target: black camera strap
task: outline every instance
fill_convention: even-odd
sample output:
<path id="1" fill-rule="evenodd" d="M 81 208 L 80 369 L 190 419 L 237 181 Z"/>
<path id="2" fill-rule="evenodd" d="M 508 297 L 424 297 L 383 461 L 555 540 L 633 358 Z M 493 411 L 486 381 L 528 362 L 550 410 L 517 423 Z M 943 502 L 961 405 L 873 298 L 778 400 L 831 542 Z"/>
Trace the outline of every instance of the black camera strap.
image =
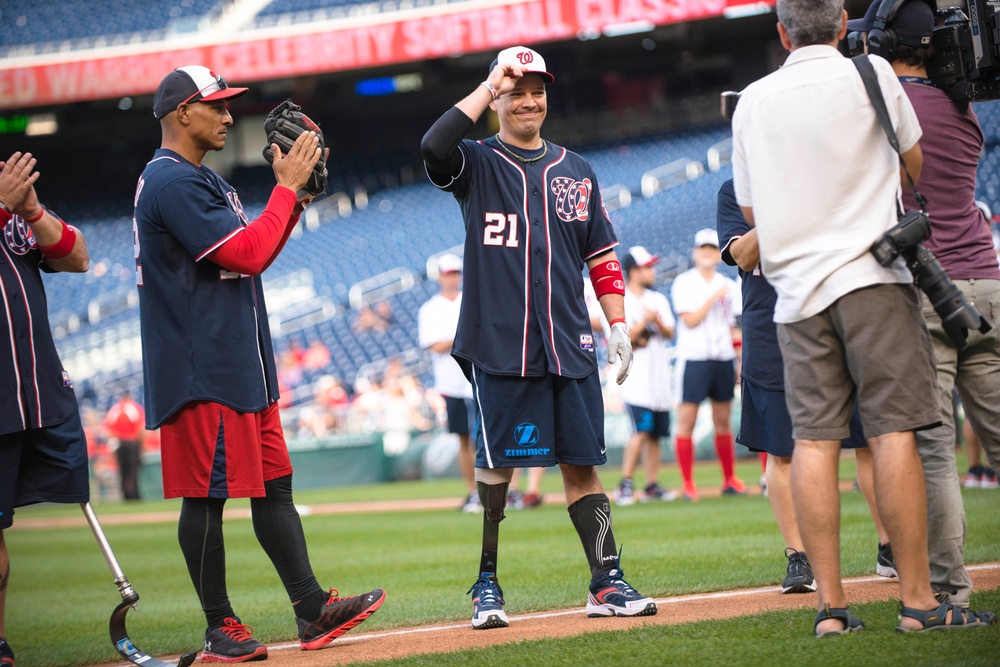
<path id="1" fill-rule="evenodd" d="M 913 191 L 915 199 L 921 210 L 925 212 L 927 201 L 917 189 L 915 181 L 910 174 L 902 157 L 899 141 L 892 125 L 881 89 L 878 82 L 874 68 L 867 55 L 863 54 L 851 58 L 862 79 L 869 97 L 875 110 L 878 120 L 885 132 L 892 147 L 899 156 L 899 161 Z M 901 207 L 898 212 L 902 214 Z"/>

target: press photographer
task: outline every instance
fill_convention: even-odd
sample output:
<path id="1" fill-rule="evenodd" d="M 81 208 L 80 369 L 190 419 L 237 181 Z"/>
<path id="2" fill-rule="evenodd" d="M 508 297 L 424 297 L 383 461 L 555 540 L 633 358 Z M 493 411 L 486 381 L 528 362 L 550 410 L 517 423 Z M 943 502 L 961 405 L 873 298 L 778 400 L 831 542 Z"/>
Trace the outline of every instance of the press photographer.
<path id="1" fill-rule="evenodd" d="M 848 29 L 867 34 L 868 51 L 889 61 L 924 131 L 919 143 L 924 157 L 918 185 L 926 200 L 926 217 L 917 214 L 920 206 L 908 189 L 904 189 L 904 207 L 914 214 L 883 237 L 873 249 L 883 263 L 901 252 L 921 288 L 922 314 L 933 342 L 941 404 L 950 405 L 953 388 L 958 388 L 967 414 L 994 467 L 1000 462 L 1000 343 L 996 318 L 1000 310 L 1000 276 L 988 223 L 974 202 L 976 175 L 984 138 L 977 116 L 968 100 L 956 100 L 927 73 L 931 63 L 941 61 L 942 28 L 935 25 L 934 4 L 926 0 L 875 0 L 863 19 L 848 22 Z M 955 459 L 955 421 L 949 413 L 940 427 L 917 433 L 918 447 L 924 467 L 928 500 L 928 530 L 932 584 L 936 592 L 946 592 L 954 603 L 967 606 L 972 584 L 964 565 L 965 519 Z M 967 90 L 983 92 L 991 88 L 970 80 Z M 980 62 L 992 62 L 993 46 Z M 954 17 L 952 10 L 942 10 L 937 15 Z M 970 0 L 974 9 L 983 10 L 978 0 Z M 977 326 L 980 315 L 989 329 Z"/>

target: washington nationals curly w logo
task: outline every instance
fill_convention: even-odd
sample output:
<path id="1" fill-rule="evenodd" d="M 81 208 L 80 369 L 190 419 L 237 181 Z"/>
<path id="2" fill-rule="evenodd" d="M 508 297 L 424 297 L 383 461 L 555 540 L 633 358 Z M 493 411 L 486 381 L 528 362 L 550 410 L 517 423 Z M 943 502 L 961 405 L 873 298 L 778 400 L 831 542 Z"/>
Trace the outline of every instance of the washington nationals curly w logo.
<path id="1" fill-rule="evenodd" d="M 568 177 L 559 177 L 552 179 L 550 189 L 556 196 L 556 212 L 559 219 L 565 222 L 577 220 L 586 222 L 589 218 L 589 211 L 588 207 L 592 185 L 590 180 L 577 181 Z"/>
<path id="2" fill-rule="evenodd" d="M 516 57 L 522 65 L 526 65 L 533 62 L 533 54 L 528 51 L 524 51 L 518 53 Z"/>

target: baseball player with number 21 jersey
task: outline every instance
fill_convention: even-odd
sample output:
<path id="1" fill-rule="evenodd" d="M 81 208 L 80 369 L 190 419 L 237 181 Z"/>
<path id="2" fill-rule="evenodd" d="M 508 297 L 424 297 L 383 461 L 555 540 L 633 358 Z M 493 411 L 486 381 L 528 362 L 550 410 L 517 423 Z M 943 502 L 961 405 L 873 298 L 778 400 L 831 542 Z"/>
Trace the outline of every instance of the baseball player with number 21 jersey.
<path id="1" fill-rule="evenodd" d="M 624 281 L 614 249 L 618 242 L 600 196 L 595 172 L 582 157 L 541 138 L 540 129 L 547 112 L 546 84 L 555 81 L 540 54 L 522 45 L 502 50 L 491 66 L 487 79 L 437 120 L 424 136 L 421 147 L 429 179 L 459 202 L 466 230 L 464 290 L 459 323 L 452 353 L 472 382 L 477 422 L 476 483 L 484 509 L 483 546 L 478 577 L 469 592 L 473 594 L 473 628 L 507 627 L 503 596 L 497 577 L 498 530 L 514 468 L 560 465 L 570 516 L 583 544 L 592 575 L 587 608 L 589 616 L 631 616 L 656 614 L 656 602 L 639 594 L 623 578 L 611 523 L 610 507 L 594 466 L 605 463 L 604 410 L 593 334 L 583 294 L 582 270 L 586 265 L 606 319 L 610 322 L 609 358 L 623 360 L 616 381 L 625 381 L 633 355 L 623 307 Z M 488 107 L 498 114 L 500 132 L 480 141 L 464 138 Z"/>

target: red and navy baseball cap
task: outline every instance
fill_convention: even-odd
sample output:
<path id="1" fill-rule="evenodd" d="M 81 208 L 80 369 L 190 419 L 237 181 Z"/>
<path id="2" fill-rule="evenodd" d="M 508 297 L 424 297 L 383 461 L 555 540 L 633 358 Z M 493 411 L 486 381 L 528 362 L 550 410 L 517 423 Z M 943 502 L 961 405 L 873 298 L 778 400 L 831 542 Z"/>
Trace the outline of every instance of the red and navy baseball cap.
<path id="1" fill-rule="evenodd" d="M 634 268 L 644 268 L 653 266 L 660 260 L 659 256 L 651 254 L 644 246 L 632 246 L 622 261 L 623 270 L 626 274 Z"/>
<path id="2" fill-rule="evenodd" d="M 237 98 L 247 93 L 249 88 L 229 87 L 223 77 L 203 66 L 192 65 L 178 68 L 166 75 L 159 85 L 154 97 L 153 109 L 155 118 L 160 119 L 177 109 L 181 104 Z"/>
<path id="3" fill-rule="evenodd" d="M 554 83 L 554 76 L 547 71 L 544 59 L 539 53 L 527 47 L 521 46 L 514 46 L 501 51 L 491 64 L 489 73 L 499 64 L 507 64 L 519 66 L 524 73 L 534 73 L 539 74 L 545 83 Z"/>

